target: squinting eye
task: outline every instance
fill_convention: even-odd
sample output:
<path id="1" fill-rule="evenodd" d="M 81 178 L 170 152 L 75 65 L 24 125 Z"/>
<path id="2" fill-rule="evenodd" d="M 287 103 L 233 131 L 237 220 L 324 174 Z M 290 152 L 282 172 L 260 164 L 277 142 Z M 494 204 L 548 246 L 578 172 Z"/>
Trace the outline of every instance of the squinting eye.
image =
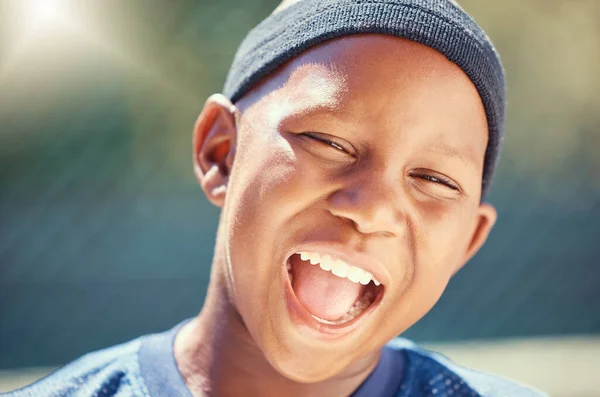
<path id="1" fill-rule="evenodd" d="M 435 176 L 427 174 L 415 174 L 412 176 L 415 176 L 426 180 L 435 183 L 443 185 L 451 189 L 458 191 L 459 189 L 454 183 L 447 178 L 440 176 Z"/>
<path id="2" fill-rule="evenodd" d="M 301 134 L 309 137 L 315 140 L 332 147 L 336 149 L 345 153 L 350 154 L 350 152 L 344 148 L 344 147 L 339 144 L 328 139 L 319 134 L 311 133 L 305 133 Z"/>

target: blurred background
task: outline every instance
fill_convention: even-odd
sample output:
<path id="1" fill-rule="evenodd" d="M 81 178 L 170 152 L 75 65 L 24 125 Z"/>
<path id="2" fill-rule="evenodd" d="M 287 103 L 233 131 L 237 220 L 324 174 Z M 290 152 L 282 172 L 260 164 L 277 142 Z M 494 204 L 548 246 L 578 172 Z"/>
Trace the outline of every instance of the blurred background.
<path id="1" fill-rule="evenodd" d="M 246 32 L 274 9 L 278 1 L 120 1 L 0 0 L 0 391 L 9 391 L 85 353 L 170 327 L 200 310 L 206 290 L 218 213 L 204 197 L 192 174 L 190 132 L 207 96 L 220 91 L 236 48 Z M 495 1 L 463 0 L 459 2 L 488 31 L 502 56 L 508 75 L 508 118 L 503 156 L 489 200 L 498 207 L 499 220 L 483 250 L 453 280 L 437 306 L 404 335 L 441 351 L 459 362 L 528 382 L 557 396 L 600 396 L 592 378 L 600 375 L 600 95 L 600 0 L 513 0 Z"/>

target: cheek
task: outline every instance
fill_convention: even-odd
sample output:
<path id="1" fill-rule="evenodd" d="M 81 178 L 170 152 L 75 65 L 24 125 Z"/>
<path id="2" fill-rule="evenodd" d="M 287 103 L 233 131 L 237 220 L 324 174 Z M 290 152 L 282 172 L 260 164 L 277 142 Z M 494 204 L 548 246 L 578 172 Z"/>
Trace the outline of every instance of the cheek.
<path id="1" fill-rule="evenodd" d="M 410 279 L 400 295 L 393 317 L 399 319 L 395 331 L 402 332 L 414 324 L 428 312 L 436 304 L 446 287 L 454 271 L 461 261 L 466 250 L 469 220 L 464 210 L 436 204 L 413 208 L 411 212 L 412 248 L 414 259 L 414 268 Z"/>
<path id="2" fill-rule="evenodd" d="M 276 296 L 278 289 L 277 276 L 283 263 L 283 254 L 280 242 L 282 222 L 288 211 L 280 205 L 288 200 L 285 194 L 287 184 L 294 178 L 295 168 L 293 159 L 288 157 L 263 136 L 243 143 L 238 149 L 230 177 L 222 219 L 225 231 L 224 244 L 228 266 L 226 270 L 229 285 L 230 299 L 256 341 L 261 341 L 265 326 L 262 322 L 269 317 L 270 303 Z"/>
<path id="3" fill-rule="evenodd" d="M 233 198 L 234 216 L 235 221 L 251 220 L 253 232 L 261 236 L 277 225 L 282 227 L 288 224 L 291 218 L 308 208 L 324 196 L 331 183 L 328 171 L 317 165 L 315 159 L 309 154 L 294 144 L 295 137 L 285 138 L 276 131 L 247 141 L 235 164 L 231 184 Z M 268 229 L 260 229 L 261 226 Z"/>
<path id="4" fill-rule="evenodd" d="M 464 255 L 468 246 L 472 232 L 473 211 L 469 202 L 462 203 L 434 203 L 422 206 L 416 213 L 420 234 L 418 241 L 420 245 L 416 251 L 427 256 L 422 259 L 429 265 L 439 270 L 446 268 L 453 268 Z"/>
<path id="5" fill-rule="evenodd" d="M 472 236 L 472 218 L 468 202 L 461 206 L 439 204 L 429 205 L 416 212 L 415 223 L 419 225 L 414 237 L 415 241 L 414 249 L 416 266 L 415 283 L 421 283 L 431 291 L 437 291 L 441 294 L 457 268 L 462 264 Z"/>
<path id="6" fill-rule="evenodd" d="M 294 232 L 291 220 L 308 205 L 307 196 L 307 179 L 310 175 L 302 167 L 290 145 L 280 134 L 263 134 L 246 140 L 238 150 L 228 187 L 226 203 L 227 245 L 233 273 L 230 277 L 234 283 L 236 293 L 244 296 L 237 301 L 246 302 L 249 297 L 254 295 L 259 299 L 266 299 L 268 294 L 263 290 L 272 283 L 284 259 L 284 255 Z M 252 286 L 246 285 L 245 280 L 252 280 Z"/>
<path id="7" fill-rule="evenodd" d="M 240 220 L 249 218 L 261 225 L 265 221 L 274 222 L 288 212 L 294 201 L 293 198 L 301 198 L 301 191 L 298 187 L 302 174 L 298 167 L 298 163 L 293 152 L 285 140 L 280 137 L 275 137 L 268 139 L 258 139 L 246 148 L 241 159 L 237 164 L 241 164 L 237 169 L 231 184 L 234 196 L 235 213 L 235 219 Z"/>

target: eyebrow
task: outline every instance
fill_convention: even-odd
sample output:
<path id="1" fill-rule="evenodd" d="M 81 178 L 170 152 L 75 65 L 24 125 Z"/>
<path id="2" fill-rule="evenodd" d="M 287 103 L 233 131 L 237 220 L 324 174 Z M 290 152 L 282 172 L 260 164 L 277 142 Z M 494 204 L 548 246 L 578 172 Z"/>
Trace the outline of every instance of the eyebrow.
<path id="1" fill-rule="evenodd" d="M 428 147 L 430 152 L 448 157 L 455 158 L 467 164 L 477 166 L 479 162 L 470 150 L 466 152 L 453 147 L 441 144 L 435 144 Z"/>
<path id="2" fill-rule="evenodd" d="M 280 125 L 288 121 L 293 120 L 320 117 L 332 118 L 340 122 L 349 122 L 349 118 L 350 112 L 344 110 L 338 107 L 337 103 L 333 103 L 321 102 L 322 103 L 306 104 L 302 104 L 286 110 L 281 116 L 278 122 Z"/>

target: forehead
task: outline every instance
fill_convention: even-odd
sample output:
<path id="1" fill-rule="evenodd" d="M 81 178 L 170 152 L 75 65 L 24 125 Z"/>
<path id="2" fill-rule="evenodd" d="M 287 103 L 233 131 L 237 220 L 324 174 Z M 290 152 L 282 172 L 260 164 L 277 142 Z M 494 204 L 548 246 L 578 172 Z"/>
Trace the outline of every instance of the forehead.
<path id="1" fill-rule="evenodd" d="M 240 106 L 248 107 L 252 104 L 260 104 L 261 114 L 267 116 L 270 122 L 276 124 L 284 119 L 309 117 L 313 119 L 332 120 L 347 124 L 349 128 L 367 127 L 396 134 L 418 129 L 423 136 L 440 141 L 449 140 L 461 140 L 484 150 L 487 143 L 487 126 L 482 102 L 474 85 L 461 69 L 438 52 L 426 46 L 407 40 L 387 35 L 375 34 L 363 34 L 344 37 L 326 42 L 303 53 L 289 62 L 268 78 L 247 96 L 254 98 Z M 472 134 L 460 134 L 461 131 L 480 131 Z"/>

